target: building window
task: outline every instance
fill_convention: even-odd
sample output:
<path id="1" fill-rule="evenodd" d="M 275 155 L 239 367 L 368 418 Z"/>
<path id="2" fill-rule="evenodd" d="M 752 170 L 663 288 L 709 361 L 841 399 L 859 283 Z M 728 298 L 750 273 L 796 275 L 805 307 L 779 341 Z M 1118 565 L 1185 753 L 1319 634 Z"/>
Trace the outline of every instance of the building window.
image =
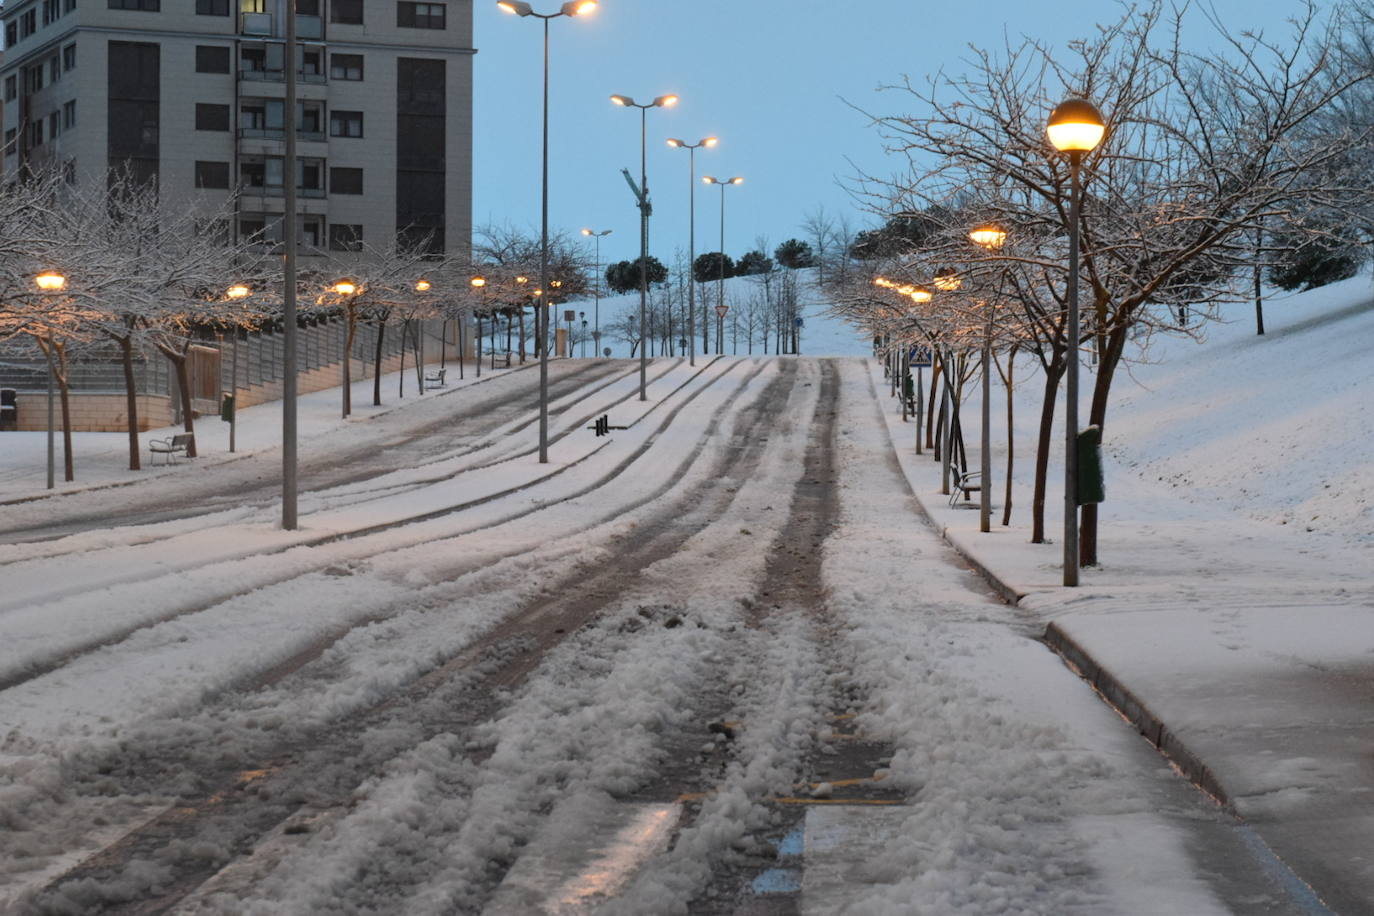
<path id="1" fill-rule="evenodd" d="M 333 167 L 330 170 L 330 193 L 338 194 L 360 195 L 364 193 L 363 188 L 363 168 Z"/>
<path id="2" fill-rule="evenodd" d="M 6 156 L 15 154 L 16 150 L 16 129 L 6 129 L 4 135 L 4 144 Z"/>
<path id="3" fill-rule="evenodd" d="M 266 12 L 266 0 L 240 0 L 240 12 L 245 13 L 260 14 Z"/>
<path id="4" fill-rule="evenodd" d="M 324 131 L 324 108 L 323 103 L 316 101 L 303 101 L 298 103 L 297 120 L 297 129 L 298 135 L 315 136 L 322 139 Z"/>
<path id="5" fill-rule="evenodd" d="M 300 62 L 298 72 L 309 81 L 310 77 L 320 77 L 322 73 L 322 53 L 319 49 L 310 50 L 302 48 L 300 52 Z"/>
<path id="6" fill-rule="evenodd" d="M 219 16 L 228 16 L 230 11 L 229 0 L 196 0 L 196 15 Z"/>
<path id="7" fill-rule="evenodd" d="M 195 129 L 207 131 L 229 131 L 230 110 L 228 105 L 197 103 L 195 107 Z"/>
<path id="8" fill-rule="evenodd" d="M 323 235 L 324 225 L 323 217 L 318 215 L 302 214 L 298 217 L 299 234 L 298 241 L 301 245 L 316 249 L 320 247 Z"/>
<path id="9" fill-rule="evenodd" d="M 334 137 L 363 137 L 363 113 L 358 111 L 351 111 L 333 110 L 330 116 L 330 135 Z"/>
<path id="10" fill-rule="evenodd" d="M 42 64 L 27 67 L 24 72 L 25 82 L 25 93 L 31 95 L 36 93 L 42 90 L 44 83 L 43 79 L 44 73 Z"/>
<path id="11" fill-rule="evenodd" d="M 402 27 L 432 29 L 446 29 L 446 4 L 436 3 L 406 2 L 402 0 L 398 5 L 397 26 Z"/>
<path id="12" fill-rule="evenodd" d="M 43 121 L 39 118 L 30 123 L 30 147 L 36 147 L 42 144 L 44 140 Z"/>
<path id="13" fill-rule="evenodd" d="M 155 12 L 160 11 L 160 0 L 108 0 L 108 9 L 137 10 Z"/>
<path id="14" fill-rule="evenodd" d="M 75 185 L 76 181 L 76 164 L 75 159 L 67 159 L 63 165 L 63 177 L 65 182 L 70 185 Z"/>
<path id="15" fill-rule="evenodd" d="M 4 88 L 4 98 L 6 102 L 16 100 L 17 96 L 17 78 L 14 74 L 5 79 Z"/>
<path id="16" fill-rule="evenodd" d="M 36 10 L 30 9 L 22 14 L 20 18 L 20 38 L 26 38 L 34 33 L 37 28 Z"/>
<path id="17" fill-rule="evenodd" d="M 77 45 L 74 43 L 65 46 L 62 53 L 64 70 L 69 71 L 75 69 L 77 60 Z"/>
<path id="18" fill-rule="evenodd" d="M 74 11 L 77 7 L 77 0 L 64 0 L 64 14 Z"/>
<path id="19" fill-rule="evenodd" d="M 205 73 L 230 73 L 230 48 L 225 46 L 196 46 L 196 72 Z"/>
<path id="20" fill-rule="evenodd" d="M 340 251 L 362 251 L 363 227 L 359 224 L 353 224 L 331 223 L 329 227 L 329 246 L 331 250 Z"/>
<path id="21" fill-rule="evenodd" d="M 338 80 L 351 80 L 358 81 L 364 79 L 364 59 L 362 54 L 330 54 L 330 78 Z"/>
<path id="22" fill-rule="evenodd" d="M 17 23 L 13 21 L 6 24 L 5 35 L 6 39 L 5 44 L 7 48 L 11 48 L 17 44 L 18 40 Z"/>
<path id="23" fill-rule="evenodd" d="M 48 132 L 50 137 L 55 138 L 61 133 L 61 114 L 57 111 L 53 111 L 48 118 Z"/>
<path id="24" fill-rule="evenodd" d="M 320 197 L 324 196 L 324 164 L 322 159 L 297 159 L 297 187 L 305 196 Z"/>
<path id="25" fill-rule="evenodd" d="M 214 189 L 229 189 L 229 163 L 216 161 L 195 161 L 195 188 Z"/>
<path id="26" fill-rule="evenodd" d="M 62 71 L 60 56 L 55 53 L 49 60 L 49 83 L 55 83 L 60 80 Z"/>
<path id="27" fill-rule="evenodd" d="M 72 99 L 64 103 L 63 108 L 63 126 L 65 130 L 69 130 L 76 125 L 76 100 Z"/>
<path id="28" fill-rule="evenodd" d="M 296 0 L 295 6 L 297 15 L 319 17 L 319 0 Z"/>
<path id="29" fill-rule="evenodd" d="M 57 20 L 61 16 L 60 5 L 60 0 L 43 0 L 43 25 L 46 26 Z"/>
<path id="30" fill-rule="evenodd" d="M 331 4 L 331 22 L 339 24 L 363 24 L 363 0 L 334 0 Z"/>

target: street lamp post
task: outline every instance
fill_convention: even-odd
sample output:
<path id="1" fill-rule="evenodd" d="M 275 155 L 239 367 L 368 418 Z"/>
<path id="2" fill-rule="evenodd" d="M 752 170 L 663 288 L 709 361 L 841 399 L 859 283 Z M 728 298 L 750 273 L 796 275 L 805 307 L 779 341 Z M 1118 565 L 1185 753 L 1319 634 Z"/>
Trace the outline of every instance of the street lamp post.
<path id="1" fill-rule="evenodd" d="M 647 380 L 647 343 L 646 334 L 648 326 L 646 317 L 647 303 L 647 269 L 649 218 L 651 211 L 647 181 L 646 141 L 647 137 L 647 110 L 656 107 L 672 107 L 678 102 L 678 96 L 671 94 L 657 97 L 650 103 L 637 103 L 630 97 L 618 94 L 611 96 L 611 102 L 622 107 L 638 108 L 641 112 L 641 181 L 637 191 L 641 216 L 640 293 L 639 325 L 641 334 L 640 349 L 640 381 L 639 400 L 647 400 L 646 388 Z"/>
<path id="2" fill-rule="evenodd" d="M 51 345 L 45 348 L 48 368 L 47 385 L 47 430 L 46 453 L 47 460 L 46 475 L 46 489 L 55 488 L 55 451 L 54 430 L 55 426 L 54 407 L 54 386 L 55 372 Z M 55 293 L 63 290 L 66 282 L 65 276 L 55 271 L 50 270 L 35 276 L 35 283 L 42 291 Z"/>
<path id="3" fill-rule="evenodd" d="M 1060 103 L 1050 115 L 1047 126 L 1048 139 L 1057 150 L 1067 155 L 1070 163 L 1071 185 L 1069 237 L 1070 246 L 1067 297 L 1068 312 L 1066 324 L 1066 431 L 1063 566 L 1063 585 L 1071 587 L 1079 585 L 1079 535 L 1077 515 L 1077 475 L 1079 320 L 1078 292 L 1080 247 L 1079 230 L 1081 201 L 1080 170 L 1083 156 L 1097 146 L 1105 132 L 1105 122 L 1096 107 L 1086 100 L 1071 98 Z"/>
<path id="4" fill-rule="evenodd" d="M 991 350 L 992 312 L 996 304 L 995 298 L 985 302 L 984 330 L 981 359 L 982 363 L 982 386 L 980 488 L 980 532 L 990 532 L 991 491 L 990 422 L 990 379 L 992 368 Z M 996 226 L 986 225 L 969 232 L 969 238 L 989 252 L 999 251 L 1006 241 L 1006 232 Z"/>
<path id="5" fill-rule="evenodd" d="M 689 152 L 689 234 L 688 289 L 689 293 L 688 316 L 689 365 L 695 366 L 695 328 L 694 317 L 695 307 L 694 296 L 695 280 L 692 274 L 695 257 L 695 243 L 694 239 L 695 225 L 694 207 L 695 191 L 695 172 L 694 161 L 695 149 L 704 147 L 709 148 L 716 146 L 719 139 L 713 136 L 704 138 L 693 144 L 689 144 L 679 139 L 671 138 L 667 140 L 668 145 L 677 148 L 686 148 Z"/>
<path id="6" fill-rule="evenodd" d="M 229 416 L 229 452 L 233 454 L 236 450 L 236 429 L 239 352 L 239 344 L 240 328 L 236 323 L 232 330 L 233 335 Z M 242 283 L 237 283 L 227 288 L 226 295 L 232 301 L 244 299 L 252 293 L 249 287 Z"/>
<path id="7" fill-rule="evenodd" d="M 725 305 L 724 300 L 723 286 L 725 267 L 725 187 L 742 184 L 744 180 L 741 176 L 736 176 L 727 180 L 721 180 L 711 176 L 703 176 L 703 183 L 719 185 L 721 192 L 720 219 L 720 247 L 717 312 L 719 317 L 717 333 L 717 354 L 723 354 L 723 348 L 721 340 L 721 325 L 725 313 L 719 310 Z"/>
<path id="8" fill-rule="evenodd" d="M 543 54 L 543 108 L 541 260 L 540 290 L 548 289 L 548 210 L 549 88 L 549 21 L 560 16 L 574 17 L 592 12 L 597 7 L 597 0 L 569 0 L 563 4 L 558 12 L 549 14 L 535 13 L 528 2 L 521 0 L 499 0 L 497 5 L 505 11 L 523 17 L 534 16 L 542 20 L 544 33 Z M 541 299 L 537 307 L 536 320 L 536 332 L 540 339 L 540 378 L 539 463 L 548 463 L 548 415 L 547 304 Z"/>
<path id="9" fill-rule="evenodd" d="M 593 331 L 594 349 L 593 358 L 598 357 L 600 349 L 599 310 L 601 267 L 599 251 L 600 238 L 613 233 L 611 229 L 596 231 L 585 227 L 581 231 L 583 235 L 594 238 L 596 249 L 596 274 L 594 280 L 594 322 Z"/>

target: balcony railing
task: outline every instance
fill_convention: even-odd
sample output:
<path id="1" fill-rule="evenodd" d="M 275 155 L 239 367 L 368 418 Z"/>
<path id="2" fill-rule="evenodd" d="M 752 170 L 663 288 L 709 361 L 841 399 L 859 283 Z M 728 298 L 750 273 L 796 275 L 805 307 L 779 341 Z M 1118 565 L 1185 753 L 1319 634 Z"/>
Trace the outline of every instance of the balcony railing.
<path id="1" fill-rule="evenodd" d="M 240 14 L 240 33 L 245 35 L 264 36 L 271 36 L 273 28 L 273 16 L 269 13 L 250 13 L 246 12 Z"/>

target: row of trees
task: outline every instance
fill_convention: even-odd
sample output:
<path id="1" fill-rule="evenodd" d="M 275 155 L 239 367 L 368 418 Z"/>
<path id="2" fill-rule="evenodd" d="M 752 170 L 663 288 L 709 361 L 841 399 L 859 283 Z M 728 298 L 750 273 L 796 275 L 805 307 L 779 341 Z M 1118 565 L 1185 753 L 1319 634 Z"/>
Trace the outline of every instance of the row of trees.
<path id="1" fill-rule="evenodd" d="M 140 469 L 137 362 L 161 356 L 171 365 L 186 432 L 195 432 L 189 367 L 192 347 L 218 335 L 281 327 L 283 297 L 281 264 L 276 247 L 261 235 L 236 238 L 228 230 L 236 213 L 233 199 L 213 210 L 170 207 L 159 201 L 155 187 L 117 175 L 73 184 L 65 174 L 43 172 L 0 188 L 0 343 L 4 356 L 19 365 L 38 360 L 50 367 L 60 398 L 65 480 L 75 479 L 71 435 L 71 368 L 80 361 L 107 362 L 116 354 L 125 382 L 129 469 Z M 360 322 L 377 326 L 375 403 L 381 404 L 380 371 L 386 327 L 429 319 L 471 320 L 518 311 L 522 318 L 535 302 L 534 284 L 516 284 L 516 276 L 538 276 L 538 246 L 516 232 L 494 229 L 482 233 L 471 258 L 436 255 L 423 240 L 339 253 L 319 253 L 303 261 L 297 279 L 298 322 L 343 321 L 346 353 L 351 353 Z M 556 302 L 586 293 L 585 265 L 575 245 L 558 241 L 550 300 Z M 342 415 L 351 414 L 350 359 L 342 360 Z M 52 271 L 66 279 L 60 290 L 41 291 L 34 277 Z"/>
<path id="2" fill-rule="evenodd" d="M 1214 49 L 1199 54 L 1181 44 L 1184 17 L 1204 15 L 1155 3 L 1132 10 L 1061 54 L 1034 40 L 974 54 L 971 73 L 899 85 L 916 113 L 874 116 L 892 150 L 909 164 L 897 179 L 862 179 L 857 186 L 887 218 L 881 228 L 856 235 L 852 250 L 862 265 L 848 280 L 828 279 L 839 310 L 901 349 L 916 343 L 934 348 L 942 389 L 957 406 L 963 386 L 980 371 L 977 355 L 987 341 L 997 358 L 981 372 L 997 371 L 1010 390 L 1013 355 L 1033 353 L 1044 376 L 1032 506 L 1034 542 L 1043 542 L 1048 455 L 1059 383 L 1070 359 L 1089 362 L 1093 375 L 1087 422 L 1106 429 L 1112 388 L 1120 367 L 1143 356 L 1156 333 L 1191 333 L 1225 301 L 1242 301 L 1257 292 L 1262 270 L 1279 278 L 1305 257 L 1334 275 L 1329 258 L 1311 258 L 1312 251 L 1350 253 L 1374 240 L 1370 171 L 1371 33 L 1368 15 L 1359 6 L 1304 7 L 1285 37 L 1234 33 L 1209 16 Z M 1082 250 L 1083 353 L 1066 352 L 1066 309 L 1070 176 L 1068 162 L 1046 142 L 1045 118 L 1061 99 L 1076 96 L 1093 100 L 1107 117 L 1107 135 L 1083 163 Z M 1097 506 L 1081 507 L 1082 563 L 1096 563 Z M 989 222 L 1005 232 L 1005 245 L 986 250 L 969 242 L 969 229 Z M 1319 272 L 1309 270 L 1297 283 L 1314 282 Z"/>

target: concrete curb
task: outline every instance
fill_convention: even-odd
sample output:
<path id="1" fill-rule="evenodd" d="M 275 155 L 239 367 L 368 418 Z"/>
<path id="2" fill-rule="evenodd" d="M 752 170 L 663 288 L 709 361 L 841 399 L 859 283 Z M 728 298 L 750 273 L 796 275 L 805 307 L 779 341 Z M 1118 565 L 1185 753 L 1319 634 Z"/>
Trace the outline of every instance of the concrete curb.
<path id="1" fill-rule="evenodd" d="M 1055 622 L 1050 622 L 1041 638 L 1045 645 L 1057 654 L 1071 670 L 1090 684 L 1098 694 L 1126 719 L 1183 775 L 1229 810 L 1234 811 L 1229 795 L 1213 771 L 1143 702 Z M 908 489 L 929 525 L 938 532 L 943 540 L 1010 605 L 1017 606 L 1028 593 L 1017 589 L 978 559 L 956 538 L 951 536 L 949 527 L 937 522 L 897 456 L 897 448 L 880 401 L 879 406 L 898 467 L 908 484 Z"/>
<path id="2" fill-rule="evenodd" d="M 1090 684 L 1108 702 L 1113 706 L 1185 776 L 1227 808 L 1232 809 L 1231 800 L 1225 788 L 1212 770 L 1142 701 L 1110 672 L 1095 660 L 1090 653 L 1064 631 L 1056 621 L 1047 626 L 1043 641 L 1062 658 L 1067 666 Z"/>

